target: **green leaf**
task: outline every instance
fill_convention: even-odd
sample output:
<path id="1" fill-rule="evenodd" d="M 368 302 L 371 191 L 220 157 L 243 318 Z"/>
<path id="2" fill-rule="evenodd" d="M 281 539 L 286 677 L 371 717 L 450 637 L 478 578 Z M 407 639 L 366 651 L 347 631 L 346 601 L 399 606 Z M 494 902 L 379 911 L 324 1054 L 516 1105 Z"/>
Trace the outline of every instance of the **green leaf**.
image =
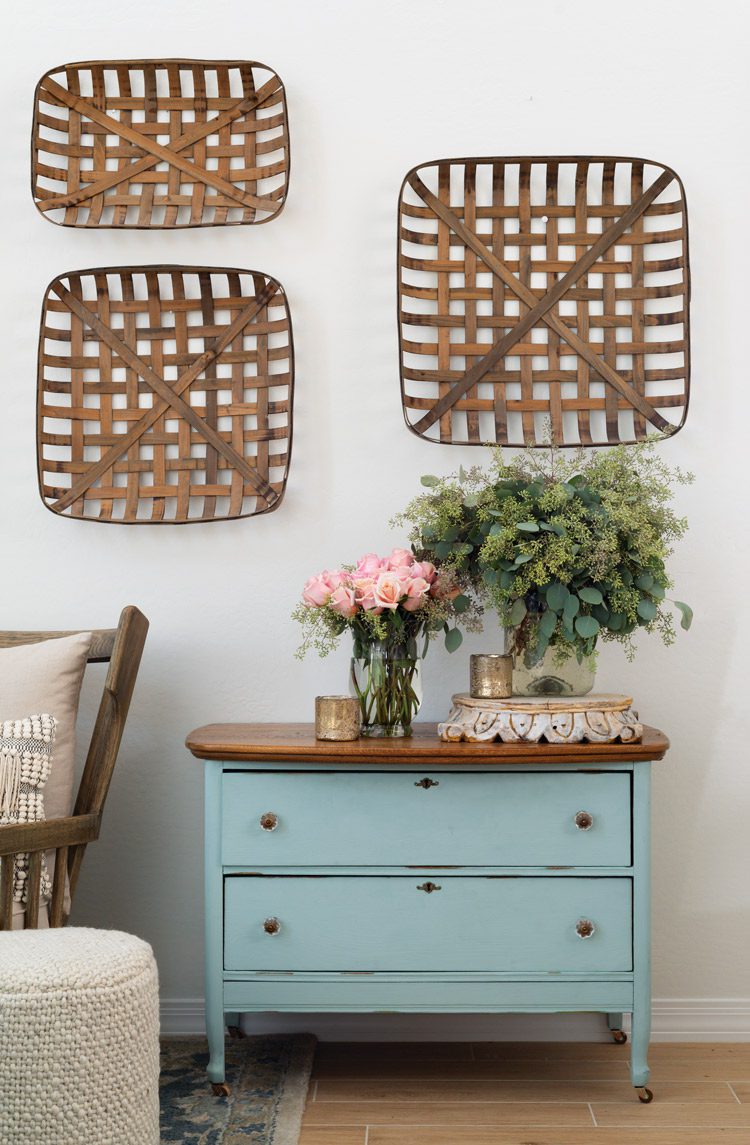
<path id="1" fill-rule="evenodd" d="M 563 608 L 563 617 L 564 621 L 568 626 L 572 626 L 573 619 L 579 611 L 580 607 L 580 603 L 577 596 L 569 593 Z"/>
<path id="2" fill-rule="evenodd" d="M 482 575 L 485 584 L 491 586 L 497 583 L 498 577 L 498 573 L 496 569 L 492 568 L 484 568 Z"/>
<path id="3" fill-rule="evenodd" d="M 515 577 L 514 573 L 504 570 L 500 573 L 499 582 L 500 587 L 507 590 L 512 584 Z"/>
<path id="4" fill-rule="evenodd" d="M 452 546 L 450 541 L 440 540 L 435 546 L 435 556 L 440 560 L 447 558 L 451 552 Z"/>
<path id="5" fill-rule="evenodd" d="M 445 636 L 445 646 L 448 652 L 451 653 L 457 650 L 460 646 L 462 644 L 463 638 L 461 631 L 457 628 L 453 628 L 448 630 Z"/>
<path id="6" fill-rule="evenodd" d="M 620 631 L 623 627 L 625 622 L 625 616 L 621 613 L 611 612 L 607 624 L 607 625 L 610 630 L 616 632 Z"/>
<path id="7" fill-rule="evenodd" d="M 439 478 L 433 475 L 424 475 L 420 478 L 422 486 L 429 487 L 434 487 L 438 485 L 440 480 Z"/>
<path id="8" fill-rule="evenodd" d="M 466 611 L 470 606 L 470 600 L 465 594 L 460 594 L 455 597 L 452 603 L 455 611 L 460 614 Z"/>
<path id="9" fill-rule="evenodd" d="M 581 615 L 576 618 L 575 623 L 575 630 L 580 636 L 586 639 L 594 637 L 598 634 L 600 627 L 599 623 L 593 616 Z"/>
<path id="10" fill-rule="evenodd" d="M 651 621 L 656 617 L 658 610 L 657 606 L 653 601 L 648 598 L 641 598 L 636 607 L 637 614 L 643 619 L 647 621 Z"/>
<path id="11" fill-rule="evenodd" d="M 546 599 L 548 607 L 557 611 L 563 609 L 570 595 L 568 588 L 560 582 L 554 582 L 546 588 Z"/>
<path id="12" fill-rule="evenodd" d="M 532 560 L 535 554 L 529 553 L 521 553 L 516 556 L 514 563 L 517 567 Z"/>
<path id="13" fill-rule="evenodd" d="M 654 583 L 654 579 L 652 575 L 646 572 L 639 575 L 636 580 L 635 583 L 637 587 L 645 591 L 650 591 Z"/>
<path id="14" fill-rule="evenodd" d="M 655 599 L 660 601 L 665 598 L 665 591 L 663 587 L 655 582 L 648 591 L 650 596 Z"/>
<path id="15" fill-rule="evenodd" d="M 478 494 L 468 494 L 463 498 L 463 503 L 464 507 L 471 508 L 476 507 L 479 503 L 480 498 Z"/>
<path id="16" fill-rule="evenodd" d="M 537 533 L 541 530 L 538 522 L 534 520 L 526 520 L 528 521 L 521 522 L 516 525 L 517 530 L 529 533 Z"/>
<path id="17" fill-rule="evenodd" d="M 688 630 L 691 626 L 693 618 L 693 611 L 690 606 L 683 602 L 675 600 L 673 602 L 675 606 L 681 613 L 681 618 L 680 625 L 684 630 Z"/>
<path id="18" fill-rule="evenodd" d="M 601 604 L 603 601 L 603 596 L 599 590 L 592 586 L 584 586 L 578 590 L 578 595 L 580 599 L 590 604 Z"/>
<path id="19" fill-rule="evenodd" d="M 524 598 L 519 598 L 514 601 L 509 614 L 509 621 L 512 626 L 520 625 L 527 613 L 527 608 Z"/>
<path id="20" fill-rule="evenodd" d="M 548 609 L 543 613 L 539 622 L 539 631 L 543 636 L 547 638 L 551 637 L 557 626 L 558 617 L 555 612 Z"/>
<path id="21" fill-rule="evenodd" d="M 452 545 L 452 553 L 457 556 L 465 556 L 470 554 L 473 552 L 474 546 L 466 542 L 455 544 Z"/>
<path id="22" fill-rule="evenodd" d="M 594 605 L 592 609 L 592 613 L 600 623 L 600 625 L 607 626 L 608 624 L 610 614 L 609 610 L 605 604 Z"/>
<path id="23" fill-rule="evenodd" d="M 467 474 L 462 465 L 459 465 L 459 482 L 461 483 L 465 482 L 467 478 Z"/>

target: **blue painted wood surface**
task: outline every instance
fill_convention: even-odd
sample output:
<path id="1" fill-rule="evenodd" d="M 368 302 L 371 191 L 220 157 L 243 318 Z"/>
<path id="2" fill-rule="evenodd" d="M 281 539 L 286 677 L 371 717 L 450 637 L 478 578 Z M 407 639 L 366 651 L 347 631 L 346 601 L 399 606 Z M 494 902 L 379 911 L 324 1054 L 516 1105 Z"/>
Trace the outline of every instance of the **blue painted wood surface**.
<path id="1" fill-rule="evenodd" d="M 426 773 L 334 773 L 235 772 L 223 776 L 222 856 L 225 865 L 293 866 L 336 865 L 514 865 L 629 866 L 631 855 L 630 793 L 631 776 L 628 772 L 517 772 L 503 775 L 501 788 L 496 775 L 478 772 Z M 590 830 L 577 829 L 573 818 L 582 809 L 594 815 Z M 259 818 L 269 811 L 279 816 L 276 830 L 263 831 Z M 416 786 L 425 778 L 430 787 Z"/>
<path id="2" fill-rule="evenodd" d="M 413 971 L 622 972 L 632 970 L 631 879 L 588 878 L 452 878 L 441 873 L 428 880 L 405 876 L 324 878 L 232 876 L 225 882 L 225 969 Z M 581 918 L 596 920 L 592 937 L 580 938 L 575 927 Z M 269 916 L 279 920 L 279 933 L 267 935 L 263 923 Z M 436 887 L 430 893 L 419 887 Z"/>
<path id="3" fill-rule="evenodd" d="M 206 1008 L 211 1081 L 224 1079 L 224 1014 L 256 1011 L 565 1012 L 596 1009 L 606 1015 L 633 1014 L 631 1077 L 635 1086 L 646 1084 L 650 1012 L 650 764 L 645 762 L 581 765 L 490 767 L 457 772 L 440 765 L 417 772 L 402 766 L 327 765 L 323 773 L 311 761 L 285 765 L 205 761 Z M 585 915 L 599 926 L 593 938 L 582 940 L 575 933 L 575 921 Z M 590 810 L 596 823 L 590 832 L 579 831 L 572 821 L 577 810 Z M 257 819 L 268 810 L 280 815 L 279 829 L 262 833 Z M 274 937 L 257 929 L 268 916 L 279 916 L 283 929 Z M 429 895 L 415 888 L 428 879 L 444 889 Z M 425 775 L 439 781 L 438 787 L 413 787 Z"/>

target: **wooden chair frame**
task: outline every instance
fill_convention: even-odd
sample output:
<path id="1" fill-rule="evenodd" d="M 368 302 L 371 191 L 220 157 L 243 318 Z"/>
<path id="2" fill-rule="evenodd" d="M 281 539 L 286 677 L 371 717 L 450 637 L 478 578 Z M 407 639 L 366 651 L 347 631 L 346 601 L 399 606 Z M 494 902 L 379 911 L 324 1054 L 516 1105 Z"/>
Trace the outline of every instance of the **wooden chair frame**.
<path id="1" fill-rule="evenodd" d="M 94 630 L 88 663 L 109 662 L 109 668 L 73 811 L 70 816 L 38 822 L 0 826 L 0 929 L 12 928 L 14 857 L 20 853 L 29 853 L 28 896 L 24 918 L 25 928 L 37 929 L 40 909 L 41 865 L 44 851 L 55 850 L 56 859 L 49 913 L 49 927 L 60 927 L 66 923 L 65 894 L 67 873 L 71 900 L 74 894 L 87 845 L 98 838 L 105 803 L 116 761 L 149 625 L 145 616 L 133 605 L 122 610 L 117 629 Z M 6 632 L 0 632 L 0 648 L 31 644 L 75 634 L 71 632 Z"/>

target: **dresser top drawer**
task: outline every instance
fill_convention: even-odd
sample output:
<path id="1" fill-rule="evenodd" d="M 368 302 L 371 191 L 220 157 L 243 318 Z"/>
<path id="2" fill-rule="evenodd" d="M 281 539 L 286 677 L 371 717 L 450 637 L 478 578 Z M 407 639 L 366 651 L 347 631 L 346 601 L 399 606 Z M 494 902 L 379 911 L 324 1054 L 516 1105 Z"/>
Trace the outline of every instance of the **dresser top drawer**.
<path id="1" fill-rule="evenodd" d="M 222 861 L 225 866 L 273 867 L 326 866 L 516 866 L 627 867 L 631 861 L 631 774 L 627 772 L 435 772 L 425 771 L 377 772 L 302 772 L 228 771 L 222 777 Z"/>

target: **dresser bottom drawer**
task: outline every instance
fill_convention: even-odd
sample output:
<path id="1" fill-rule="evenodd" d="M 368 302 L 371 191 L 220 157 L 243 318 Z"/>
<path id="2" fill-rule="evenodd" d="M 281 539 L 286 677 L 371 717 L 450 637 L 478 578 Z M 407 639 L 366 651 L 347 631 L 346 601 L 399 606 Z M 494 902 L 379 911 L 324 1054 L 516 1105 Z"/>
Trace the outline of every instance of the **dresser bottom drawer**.
<path id="1" fill-rule="evenodd" d="M 439 873 L 430 877 L 378 876 L 229 876 L 225 878 L 224 966 L 226 970 L 439 972 L 618 973 L 632 970 L 632 881 L 628 878 L 565 877 L 444 877 Z"/>

